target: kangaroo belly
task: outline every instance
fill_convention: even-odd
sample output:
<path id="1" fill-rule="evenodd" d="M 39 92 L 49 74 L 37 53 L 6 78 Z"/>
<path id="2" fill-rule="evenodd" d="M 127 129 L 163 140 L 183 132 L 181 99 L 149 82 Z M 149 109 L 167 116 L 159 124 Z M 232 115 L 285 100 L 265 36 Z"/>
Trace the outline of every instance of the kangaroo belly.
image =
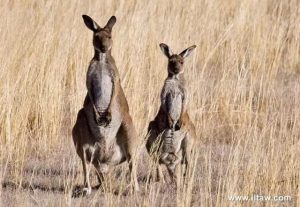
<path id="1" fill-rule="evenodd" d="M 88 160 L 89 160 L 93 157 L 94 160 L 100 163 L 110 165 L 116 165 L 126 160 L 126 155 L 121 145 L 120 146 L 116 139 L 116 136 L 121 124 L 120 114 L 113 110 L 113 118 L 110 124 L 106 127 L 98 126 L 94 121 L 92 108 L 90 106 L 86 106 L 85 111 L 85 115 L 87 120 L 84 120 L 84 125 L 80 126 L 80 130 L 83 130 L 87 133 L 83 134 L 80 134 L 81 138 L 81 143 L 86 153 Z"/>
<path id="2" fill-rule="evenodd" d="M 125 155 L 121 149 L 122 148 L 118 145 L 115 145 L 114 148 L 113 153 L 108 161 L 109 164 L 112 165 L 116 165 L 120 163 L 125 161 L 126 159 Z"/>
<path id="3" fill-rule="evenodd" d="M 173 131 L 169 129 L 167 131 L 166 129 L 162 135 L 162 143 L 161 150 L 162 152 L 160 157 L 160 161 L 165 164 L 175 164 L 180 162 L 182 158 L 182 152 L 181 145 L 182 141 L 184 138 L 184 132 L 179 130 L 180 131 L 175 131 L 171 132 Z"/>
<path id="4" fill-rule="evenodd" d="M 126 160 L 125 154 L 117 143 L 113 142 L 109 142 L 109 140 L 103 140 L 103 142 L 96 142 L 95 147 L 95 154 L 94 158 L 100 163 L 110 165 L 117 165 Z"/>
<path id="5" fill-rule="evenodd" d="M 108 69 L 104 67 L 103 69 L 99 70 L 96 71 L 92 82 L 92 90 L 94 98 L 95 105 L 98 111 L 106 111 L 109 106 L 112 96 L 113 86 L 113 82 L 112 77 Z"/>

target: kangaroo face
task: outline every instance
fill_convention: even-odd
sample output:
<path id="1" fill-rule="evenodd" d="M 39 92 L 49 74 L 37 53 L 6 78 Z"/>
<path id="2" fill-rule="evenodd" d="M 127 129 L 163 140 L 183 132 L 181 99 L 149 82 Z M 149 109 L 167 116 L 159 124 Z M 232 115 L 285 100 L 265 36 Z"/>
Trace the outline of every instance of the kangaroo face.
<path id="1" fill-rule="evenodd" d="M 116 22 L 116 17 L 114 16 L 111 17 L 108 21 L 106 25 L 102 28 L 90 17 L 86 15 L 84 15 L 82 16 L 85 24 L 88 28 L 94 32 L 93 37 L 93 43 L 95 50 L 105 53 L 111 49 L 113 43 L 112 38 L 112 29 L 114 25 Z"/>
<path id="2" fill-rule="evenodd" d="M 95 49 L 102 52 L 102 53 L 106 53 L 107 51 L 111 49 L 113 43 L 112 38 L 111 32 L 109 30 L 105 29 L 101 29 L 95 33 L 94 32 L 93 43 Z"/>
<path id="3" fill-rule="evenodd" d="M 182 73 L 184 71 L 183 66 L 184 62 L 184 58 L 182 56 L 176 54 L 172 55 L 169 59 L 168 64 L 168 72 L 174 75 L 176 75 Z"/>
<path id="4" fill-rule="evenodd" d="M 168 72 L 173 75 L 176 75 L 184 72 L 183 66 L 184 62 L 184 59 L 190 55 L 192 51 L 197 47 L 194 45 L 186 49 L 179 54 L 173 54 L 171 50 L 167 44 L 161 43 L 160 46 L 161 49 L 168 59 Z"/>

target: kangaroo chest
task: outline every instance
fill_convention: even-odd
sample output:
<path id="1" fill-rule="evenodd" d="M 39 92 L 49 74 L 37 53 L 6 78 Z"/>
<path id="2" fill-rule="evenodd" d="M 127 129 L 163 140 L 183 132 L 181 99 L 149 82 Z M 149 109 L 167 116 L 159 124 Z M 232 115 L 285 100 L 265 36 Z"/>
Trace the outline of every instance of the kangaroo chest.
<path id="1" fill-rule="evenodd" d="M 103 112 L 107 110 L 111 101 L 114 85 L 113 86 L 114 79 L 113 81 L 114 76 L 112 66 L 104 60 L 99 60 L 101 61 L 94 62 L 91 66 L 88 72 L 87 83 L 88 89 L 93 99 L 95 106 L 98 110 Z"/>
<path id="2" fill-rule="evenodd" d="M 185 97 L 185 91 L 180 81 L 176 79 L 167 79 L 165 82 L 164 88 L 163 88 L 161 96 L 161 103 L 163 107 L 172 120 L 177 121 L 181 118 L 180 117 L 183 107 L 183 100 Z"/>

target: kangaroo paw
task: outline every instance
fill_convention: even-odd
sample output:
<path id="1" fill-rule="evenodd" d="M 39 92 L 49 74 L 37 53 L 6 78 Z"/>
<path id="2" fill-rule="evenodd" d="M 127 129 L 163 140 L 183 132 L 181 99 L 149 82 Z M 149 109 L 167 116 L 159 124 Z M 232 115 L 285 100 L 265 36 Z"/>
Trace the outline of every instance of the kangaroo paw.
<path id="1" fill-rule="evenodd" d="M 99 115 L 96 120 L 96 122 L 99 126 L 103 126 L 105 127 L 109 125 L 111 121 L 112 117 L 111 118 L 111 113 L 109 112 L 105 112 L 103 113 L 99 113 Z"/>
<path id="2" fill-rule="evenodd" d="M 177 121 L 177 123 L 175 125 L 175 131 L 176 131 L 180 130 L 182 125 L 181 121 Z"/>

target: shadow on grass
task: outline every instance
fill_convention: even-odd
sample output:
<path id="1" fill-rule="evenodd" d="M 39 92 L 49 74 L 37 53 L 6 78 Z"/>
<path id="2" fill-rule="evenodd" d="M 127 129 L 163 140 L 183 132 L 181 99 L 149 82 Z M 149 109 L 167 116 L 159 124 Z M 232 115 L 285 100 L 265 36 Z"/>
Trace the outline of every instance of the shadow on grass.
<path id="1" fill-rule="evenodd" d="M 14 190 L 19 189 L 32 190 L 30 191 L 38 190 L 46 192 L 63 193 L 65 190 L 66 189 L 62 186 L 48 186 L 40 184 L 36 184 L 27 182 L 23 182 L 20 184 L 14 183 L 16 182 L 9 181 L 6 181 L 2 182 L 2 188 L 5 189 L 12 189 Z"/>
<path id="2" fill-rule="evenodd" d="M 132 188 L 129 186 L 123 189 L 118 188 L 116 189 L 112 189 L 112 192 L 107 192 L 100 184 L 93 187 L 92 188 L 92 194 L 96 193 L 94 192 L 106 193 L 111 193 L 117 196 L 121 195 L 125 197 L 131 195 L 129 194 L 133 194 L 133 188 Z M 90 195 L 85 195 L 83 191 L 83 186 L 81 185 L 75 185 L 72 192 L 72 198 L 78 198 L 84 196 L 88 196 Z M 141 193 L 140 190 L 139 193 Z M 137 193 L 136 191 L 135 193 Z"/>
<path id="3" fill-rule="evenodd" d="M 37 190 L 45 192 L 58 193 L 65 193 L 66 191 L 65 187 L 63 186 L 48 186 L 41 184 L 37 184 L 26 182 L 24 182 L 20 184 L 18 184 L 12 181 L 5 181 L 3 182 L 2 183 L 2 188 L 5 189 L 15 190 L 20 189 L 31 191 L 33 193 Z M 83 196 L 84 196 L 83 190 L 83 186 L 77 185 L 75 185 L 72 190 L 72 198 L 77 198 Z M 98 190 L 100 189 L 100 185 L 99 185 L 92 187 L 92 189 L 93 191 Z"/>
<path id="4" fill-rule="evenodd" d="M 77 176 L 79 173 L 79 171 L 67 170 L 56 169 L 50 168 L 33 168 L 35 169 L 29 168 L 25 168 L 24 171 L 25 174 L 35 175 L 52 176 Z"/>
<path id="5" fill-rule="evenodd" d="M 50 193 L 61 193 L 61 194 L 70 192 L 70 188 L 66 187 L 62 185 L 58 186 L 49 186 L 45 184 L 37 183 L 26 182 L 18 183 L 8 180 L 1 182 L 2 189 L 13 190 L 27 190 L 33 193 L 35 193 L 36 190 Z M 71 197 L 73 198 L 77 198 L 81 197 L 86 196 L 83 191 L 83 185 L 74 185 L 72 188 L 71 193 Z M 114 189 L 112 193 L 115 195 L 118 195 L 127 196 L 132 193 L 132 189 L 129 185 L 123 189 Z M 153 181 L 151 177 L 150 176 L 150 180 L 148 176 L 143 176 L 138 179 L 139 183 L 150 183 L 154 182 L 157 183 L 157 181 Z M 99 192 L 104 193 L 106 192 L 104 188 L 99 184 L 95 186 L 92 186 L 92 193 Z M 53 173 L 56 175 L 59 173 Z"/>

